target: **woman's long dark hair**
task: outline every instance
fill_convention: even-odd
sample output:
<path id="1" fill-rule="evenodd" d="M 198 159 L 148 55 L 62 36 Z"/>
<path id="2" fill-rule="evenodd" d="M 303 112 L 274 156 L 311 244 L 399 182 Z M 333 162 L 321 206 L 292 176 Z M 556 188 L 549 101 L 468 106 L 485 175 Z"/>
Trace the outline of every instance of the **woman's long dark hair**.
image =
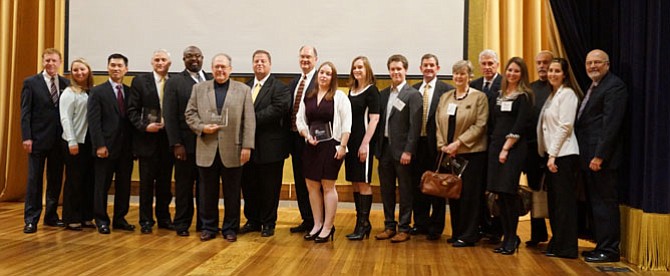
<path id="1" fill-rule="evenodd" d="M 333 63 L 328 61 L 321 64 L 316 73 L 317 75 L 321 69 L 325 66 L 329 66 L 332 70 L 331 79 L 328 90 L 324 98 L 329 101 L 332 100 L 338 87 L 337 71 Z M 318 82 L 308 93 L 305 97 L 310 98 L 316 96 L 319 90 Z M 317 77 L 318 80 L 318 74 Z"/>

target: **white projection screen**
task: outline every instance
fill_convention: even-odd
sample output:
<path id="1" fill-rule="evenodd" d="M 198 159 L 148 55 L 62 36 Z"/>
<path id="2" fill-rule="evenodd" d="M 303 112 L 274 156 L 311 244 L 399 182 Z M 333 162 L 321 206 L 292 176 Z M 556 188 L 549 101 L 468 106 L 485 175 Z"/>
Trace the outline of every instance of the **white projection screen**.
<path id="1" fill-rule="evenodd" d="M 451 75 L 451 64 L 467 56 L 467 0 L 340 0 L 336 1 L 270 0 L 231 1 L 227 0 L 68 0 L 67 4 L 66 41 L 66 72 L 73 58 L 84 57 L 91 63 L 93 71 L 106 73 L 106 59 L 109 54 L 117 52 L 128 56 L 130 72 L 151 71 L 150 58 L 156 49 L 167 49 L 171 54 L 173 62 L 170 72 L 183 71 L 182 50 L 191 44 L 200 47 L 205 57 L 203 68 L 209 72 L 211 58 L 214 54 L 224 52 L 232 57 L 233 75 L 251 74 L 251 54 L 259 48 L 271 52 L 273 73 L 299 73 L 298 52 L 301 45 L 314 45 L 317 49 L 319 62 L 331 61 L 337 66 L 339 75 L 348 75 L 352 58 L 361 55 L 368 56 L 376 75 L 388 75 L 385 62 L 389 56 L 397 53 L 405 55 L 409 61 L 409 75 L 419 75 L 419 64 L 421 56 L 426 53 L 434 53 L 439 57 L 442 68 L 440 75 Z"/>

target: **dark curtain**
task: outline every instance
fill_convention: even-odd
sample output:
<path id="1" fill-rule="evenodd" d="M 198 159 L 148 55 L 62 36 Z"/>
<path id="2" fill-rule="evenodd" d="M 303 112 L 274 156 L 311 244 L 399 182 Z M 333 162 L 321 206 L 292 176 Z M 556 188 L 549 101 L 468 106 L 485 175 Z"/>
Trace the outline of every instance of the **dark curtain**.
<path id="1" fill-rule="evenodd" d="M 627 84 L 629 93 L 627 114 L 623 132 L 625 136 L 625 152 L 628 158 L 627 163 L 621 170 L 621 203 L 651 213 L 670 214 L 670 90 L 670 71 L 666 65 L 670 63 L 670 1 L 658 0 L 641 1 L 637 0 L 551 0 L 550 4 L 554 14 L 557 26 L 573 70 L 584 92 L 591 82 L 586 73 L 584 62 L 589 51 L 593 49 L 601 49 L 609 54 L 611 72 L 618 76 Z"/>

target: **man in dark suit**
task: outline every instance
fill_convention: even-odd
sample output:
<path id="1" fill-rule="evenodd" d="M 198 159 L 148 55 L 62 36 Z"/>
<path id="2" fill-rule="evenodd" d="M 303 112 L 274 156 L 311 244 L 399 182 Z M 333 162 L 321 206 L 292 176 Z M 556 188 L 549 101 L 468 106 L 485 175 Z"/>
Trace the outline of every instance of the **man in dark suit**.
<path id="1" fill-rule="evenodd" d="M 480 68 L 483 77 L 474 80 L 470 83 L 470 87 L 477 89 L 485 93 L 489 101 L 489 106 L 491 106 L 491 101 L 497 97 L 500 89 L 502 77 L 497 71 L 500 65 L 497 53 L 490 49 L 484 49 L 478 56 Z"/>
<path id="2" fill-rule="evenodd" d="M 88 121 L 93 153 L 96 157 L 94 166 L 95 170 L 94 205 L 94 215 L 99 234 L 110 234 L 110 219 L 107 213 L 107 194 L 113 178 L 115 184 L 113 228 L 132 232 L 136 227 L 126 222 L 125 216 L 128 212 L 129 206 L 131 176 L 133 167 L 133 157 L 131 152 L 133 127 L 127 117 L 128 96 L 130 88 L 122 83 L 124 77 L 128 70 L 127 65 L 128 60 L 124 55 L 116 53 L 108 56 L 108 66 L 109 80 L 92 88 L 88 99 L 87 116 Z"/>
<path id="3" fill-rule="evenodd" d="M 152 228 L 155 222 L 153 218 L 153 204 L 154 192 L 156 199 L 156 207 L 155 211 L 159 228 L 174 230 L 169 209 L 169 205 L 172 199 L 171 185 L 173 158 L 169 147 L 167 135 L 164 129 L 162 109 L 165 83 L 168 78 L 168 71 L 171 64 L 169 53 L 164 50 L 158 50 L 153 53 L 151 61 L 153 72 L 136 76 L 132 82 L 129 98 L 128 117 L 136 130 L 133 136 L 133 152 L 139 159 L 140 187 L 140 207 L 139 222 L 142 233 L 147 234 L 152 232 Z"/>
<path id="4" fill-rule="evenodd" d="M 196 192 L 198 188 L 198 173 L 195 161 L 195 142 L 196 136 L 185 121 L 184 113 L 192 92 L 192 86 L 200 82 L 212 79 L 211 74 L 205 73 L 202 69 L 203 57 L 201 50 L 195 46 L 189 46 L 183 52 L 183 58 L 185 69 L 180 74 L 170 77 L 165 85 L 164 96 L 163 114 L 165 121 L 165 129 L 168 137 L 169 145 L 172 150 L 175 162 L 174 170 L 175 184 L 175 203 L 176 207 L 174 221 L 175 229 L 178 236 L 188 236 L 194 213 L 194 184 Z M 196 231 L 201 230 L 200 218 L 196 216 Z M 196 205 L 200 208 L 199 195 L 195 193 Z"/>
<path id="5" fill-rule="evenodd" d="M 470 87 L 477 89 L 483 92 L 487 95 L 489 106 L 491 108 L 496 106 L 496 100 L 501 86 L 502 76 L 497 72 L 500 64 L 498 56 L 496 52 L 490 49 L 486 49 L 479 53 L 478 58 L 482 77 L 476 79 L 470 83 Z M 498 243 L 502 234 L 502 225 L 499 218 L 491 216 L 486 205 L 486 196 L 482 195 L 481 206 L 482 214 L 480 224 L 480 235 L 487 238 L 490 243 Z M 489 133 L 493 128 L 488 128 Z"/>
<path id="6" fill-rule="evenodd" d="M 407 83 L 405 78 L 408 67 L 408 60 L 403 55 L 392 55 L 387 62 L 392 85 L 380 92 L 380 118 L 377 136 L 382 138 L 382 143 L 378 143 L 375 155 L 379 160 L 379 178 L 385 218 L 385 229 L 374 237 L 379 240 L 391 239 L 394 243 L 410 240 L 410 228 L 412 209 L 413 187 L 411 163 L 416 161 L 417 144 L 421 130 L 422 112 L 422 95 Z M 400 207 L 398 223 L 395 219 L 396 189 L 396 179 L 399 191 Z"/>
<path id="7" fill-rule="evenodd" d="M 619 246 L 620 242 L 620 219 L 617 184 L 618 174 L 623 158 L 621 125 L 625 115 L 627 95 L 626 86 L 622 80 L 609 71 L 609 57 L 603 50 L 595 49 L 588 53 L 585 61 L 587 73 L 592 83 L 579 109 L 575 126 L 575 132 L 579 145 L 581 161 L 581 168 L 594 221 L 593 227 L 596 244 L 595 250 L 582 252 L 587 262 L 618 262 L 620 258 Z"/>
<path id="8" fill-rule="evenodd" d="M 255 117 L 250 89 L 243 83 L 228 79 L 232 70 L 231 59 L 227 54 L 216 54 L 212 60 L 212 69 L 214 80 L 202 82 L 194 86 L 184 115 L 189 126 L 196 134 L 196 162 L 202 182 L 199 191 L 203 207 L 197 210 L 202 221 L 201 241 L 207 241 L 213 239 L 218 231 L 219 213 L 218 207 L 220 187 L 223 186 L 224 206 L 224 218 L 220 229 L 224 239 L 229 242 L 235 242 L 240 225 L 240 200 L 242 173 L 242 167 L 250 158 L 251 151 L 254 147 Z"/>
<path id="9" fill-rule="evenodd" d="M 528 144 L 528 155 L 522 172 L 526 173 L 528 186 L 534 190 L 540 190 L 542 187 L 542 182 L 546 160 L 540 157 L 537 151 L 537 145 L 536 128 L 540 113 L 545 102 L 552 90 L 552 86 L 548 81 L 548 68 L 553 58 L 552 52 L 548 51 L 541 51 L 535 58 L 536 69 L 538 74 L 539 79 L 530 84 L 532 90 L 534 94 L 533 115 L 527 132 L 528 136 L 527 140 Z M 525 242 L 527 246 L 537 246 L 539 243 L 548 241 L 548 236 L 545 218 L 531 218 L 531 239 Z"/>
<path id="10" fill-rule="evenodd" d="M 420 182 L 422 174 L 427 170 L 435 170 L 437 157 L 435 112 L 441 96 L 448 91 L 454 88 L 450 85 L 438 80 L 437 75 L 440 69 L 438 57 L 433 54 L 425 54 L 421 60 L 420 69 L 423 75 L 423 81 L 414 85 L 413 88 L 417 89 L 421 93 L 423 101 L 423 109 L 422 116 L 421 131 L 417 146 L 415 162 L 413 162 L 413 188 L 414 192 L 413 205 L 414 226 L 409 233 L 414 235 L 421 234 L 426 234 L 428 240 L 438 240 L 442 234 L 445 224 L 446 200 L 441 197 L 432 196 L 423 194 L 420 189 Z"/>
<path id="11" fill-rule="evenodd" d="M 61 93 L 69 84 L 68 80 L 58 75 L 58 71 L 62 62 L 62 54 L 54 48 L 47 48 L 43 54 L 43 71 L 38 74 L 24 80 L 21 96 L 21 127 L 23 148 L 29 155 L 28 172 L 24 213 L 24 233 L 35 233 L 42 210 L 43 179 L 45 162 L 47 162 L 47 174 L 46 207 L 44 219 L 44 224 L 49 226 L 64 227 L 63 221 L 59 219 L 57 212 L 59 198 L 62 185 L 63 165 L 63 152 L 64 146 L 61 138 L 62 132 L 58 104 Z"/>
<path id="12" fill-rule="evenodd" d="M 299 59 L 300 67 L 302 72 L 300 76 L 293 79 L 289 85 L 289 90 L 291 94 L 291 105 L 287 116 L 290 123 L 290 141 L 293 173 L 297 199 L 302 221 L 300 225 L 290 228 L 291 233 L 311 231 L 314 223 L 306 183 L 303 174 L 303 167 L 302 154 L 305 144 L 305 140 L 298 132 L 295 124 L 299 103 L 303 100 L 305 95 L 313 88 L 316 82 L 316 77 L 315 69 L 318 59 L 317 50 L 312 46 L 305 45 L 300 48 L 299 53 Z"/>
<path id="13" fill-rule="evenodd" d="M 277 218 L 277 212 L 282 182 L 284 160 L 288 157 L 289 147 L 288 143 L 289 127 L 289 121 L 285 120 L 285 115 L 290 104 L 290 92 L 287 86 L 270 74 L 271 70 L 271 58 L 270 53 L 264 50 L 256 50 L 252 56 L 253 71 L 255 77 L 247 82 L 252 91 L 252 97 L 256 119 L 255 148 L 252 152 L 250 162 L 244 165 L 242 188 L 244 199 L 244 212 L 247 222 L 240 230 L 240 234 L 255 231 L 261 231 L 261 237 L 267 237 L 273 236 Z"/>

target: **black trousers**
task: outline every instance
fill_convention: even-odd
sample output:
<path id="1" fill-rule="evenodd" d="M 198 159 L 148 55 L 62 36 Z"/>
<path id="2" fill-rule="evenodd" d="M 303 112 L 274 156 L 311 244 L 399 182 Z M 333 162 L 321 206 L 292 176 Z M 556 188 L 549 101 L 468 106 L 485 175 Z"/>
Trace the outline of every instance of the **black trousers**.
<path id="1" fill-rule="evenodd" d="M 313 224 L 314 222 L 313 216 L 309 199 L 309 193 L 307 189 L 305 178 L 303 172 L 303 165 L 302 155 L 304 150 L 305 144 L 304 138 L 297 132 L 291 132 L 292 140 L 292 147 L 291 151 L 292 167 L 299 210 L 304 224 Z"/>
<path id="2" fill-rule="evenodd" d="M 202 181 L 199 191 L 202 202 L 202 207 L 197 210 L 202 222 L 202 230 L 211 233 L 218 233 L 219 213 L 218 206 L 220 190 L 221 185 L 223 187 L 224 205 L 224 216 L 221 231 L 224 235 L 237 233 L 240 226 L 240 211 L 242 167 L 228 168 L 223 165 L 217 150 L 213 164 L 209 167 L 199 167 L 200 177 Z"/>
<path id="3" fill-rule="evenodd" d="M 242 191 L 244 198 L 244 214 L 247 219 L 247 223 L 256 226 L 264 226 L 270 228 L 275 228 L 277 219 L 277 212 L 282 183 L 284 160 L 262 164 L 251 161 L 244 165 L 243 170 Z"/>
<path id="4" fill-rule="evenodd" d="M 446 204 L 446 199 L 439 197 L 423 194 L 420 189 L 420 183 L 422 174 L 427 170 L 434 171 L 436 167 L 437 158 L 439 158 L 439 152 L 431 152 L 426 137 L 421 137 L 418 142 L 416 156 L 412 162 L 412 168 L 413 208 L 414 227 L 427 230 L 430 235 L 442 235 L 445 226 Z"/>
<path id="5" fill-rule="evenodd" d="M 399 232 L 408 232 L 410 228 L 412 209 L 413 192 L 412 183 L 412 169 L 411 165 L 403 165 L 394 159 L 389 145 L 385 138 L 378 169 L 379 173 L 380 185 L 385 221 L 385 229 L 390 229 L 395 231 L 397 226 Z M 398 221 L 395 220 L 396 190 L 396 179 L 399 192 L 399 214 Z M 417 162 L 413 158 L 411 162 Z"/>
<path id="6" fill-rule="evenodd" d="M 46 163 L 47 184 L 46 187 L 46 205 L 44 221 L 49 222 L 53 222 L 59 220 L 57 212 L 59 198 L 62 186 L 63 164 L 63 145 L 64 141 L 54 137 L 54 139 L 58 139 L 49 150 L 29 153 L 28 164 L 28 174 L 26 188 L 26 194 L 24 208 L 24 220 L 26 224 L 31 223 L 37 225 L 42 212 L 43 178 Z"/>
<path id="7" fill-rule="evenodd" d="M 595 250 L 609 254 L 616 255 L 620 254 L 619 246 L 620 242 L 620 215 L 617 186 L 618 174 L 616 170 L 605 169 L 595 172 L 583 169 L 589 165 L 582 164 L 582 172 L 585 182 L 587 197 L 590 206 L 593 219 L 593 234 L 596 242 L 596 246 Z"/>
<path id="8" fill-rule="evenodd" d="M 107 211 L 107 202 L 108 192 L 112 182 L 112 178 L 114 178 L 114 212 L 113 219 L 114 223 L 120 223 L 127 222 L 124 217 L 128 214 L 129 206 L 131 176 L 133 168 L 133 159 L 130 151 L 123 151 L 120 157 L 112 159 L 95 157 L 94 165 L 95 175 L 94 200 L 94 215 L 97 226 L 105 225 L 109 226 L 110 220 Z"/>
<path id="9" fill-rule="evenodd" d="M 548 190 L 548 202 L 550 225 L 552 233 L 552 237 L 548 246 L 547 251 L 561 256 L 573 257 L 577 257 L 578 252 L 577 209 L 577 192 L 576 185 L 579 168 L 579 159 L 578 155 L 570 155 L 556 158 L 555 163 L 558 168 L 558 172 L 554 173 L 547 171 L 545 173 L 545 180 Z"/>
<path id="10" fill-rule="evenodd" d="M 174 168 L 175 186 L 175 209 L 174 224 L 177 231 L 188 230 L 192 223 L 194 212 L 194 186 L 196 191 L 199 191 L 200 182 L 199 181 L 198 168 L 195 162 L 195 153 L 188 153 L 186 160 L 175 160 Z M 195 201 L 198 209 L 202 206 L 200 200 L 199 192 L 195 192 Z M 201 229 L 201 222 L 199 216 L 196 216 L 196 230 Z"/>
<path id="11" fill-rule="evenodd" d="M 167 135 L 162 136 L 159 147 L 153 155 L 139 158 L 140 188 L 140 193 L 139 224 L 153 226 L 155 222 L 153 218 L 153 202 L 154 194 L 156 199 L 155 210 L 156 219 L 158 220 L 159 225 L 168 225 L 172 223 L 169 207 L 172 197 L 171 187 L 172 183 L 172 170 L 174 162 L 173 154 L 169 150 L 167 140 Z"/>
<path id="12" fill-rule="evenodd" d="M 480 217 L 485 210 L 482 209 L 485 203 L 483 202 L 486 183 L 486 176 L 487 152 L 480 152 L 457 155 L 469 161 L 468 165 L 461 176 L 463 184 L 460 199 L 449 199 L 449 206 L 452 229 L 452 238 L 468 242 L 477 242 L 479 239 L 479 229 Z M 448 172 L 443 168 L 443 172 Z"/>
<path id="13" fill-rule="evenodd" d="M 537 152 L 537 142 L 528 142 L 528 155 L 522 171 L 526 174 L 529 187 L 534 190 L 540 190 L 542 182 L 542 178 L 546 168 L 546 158 L 541 158 Z M 530 222 L 531 226 L 531 236 L 530 240 L 537 241 L 544 241 L 548 240 L 548 236 L 545 218 L 531 218 Z"/>
<path id="14" fill-rule="evenodd" d="M 94 208 L 94 184 L 95 186 L 93 158 L 91 155 L 91 144 L 87 139 L 86 143 L 78 144 L 79 153 L 76 155 L 69 154 L 69 147 L 65 143 L 65 151 L 66 179 L 63 190 L 63 221 L 67 224 L 93 220 L 94 216 L 93 210 Z"/>

